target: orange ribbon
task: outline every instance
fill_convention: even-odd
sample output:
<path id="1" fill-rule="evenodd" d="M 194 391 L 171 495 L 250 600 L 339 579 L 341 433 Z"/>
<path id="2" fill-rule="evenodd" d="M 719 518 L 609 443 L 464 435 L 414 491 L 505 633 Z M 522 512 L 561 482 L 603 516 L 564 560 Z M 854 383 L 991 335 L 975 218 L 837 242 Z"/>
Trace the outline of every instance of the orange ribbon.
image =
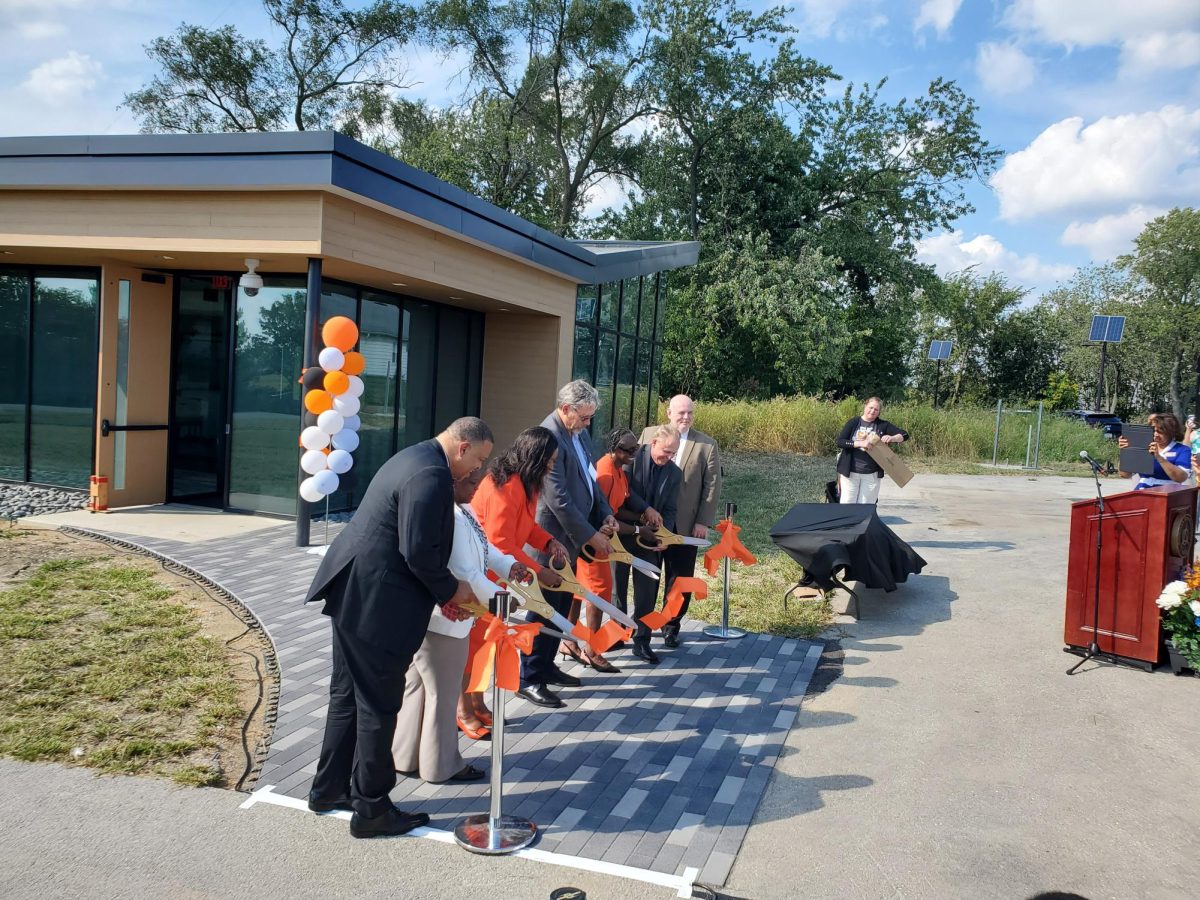
<path id="1" fill-rule="evenodd" d="M 653 611 L 641 617 L 640 621 L 653 631 L 659 630 L 666 624 L 679 615 L 684 601 L 684 593 L 691 593 L 699 599 L 704 599 L 707 595 L 707 584 L 702 579 L 693 577 L 679 577 L 674 580 L 662 611 Z"/>
<path id="2" fill-rule="evenodd" d="M 726 558 L 735 558 L 747 565 L 756 564 L 757 560 L 741 542 L 738 537 L 741 527 L 733 524 L 731 519 L 723 519 L 715 527 L 722 535 L 720 541 L 714 546 L 707 550 L 704 556 L 705 567 L 710 576 L 716 576 L 719 560 Z"/>
<path id="3" fill-rule="evenodd" d="M 620 641 L 627 640 L 632 637 L 633 629 L 622 626 L 619 622 L 610 619 L 603 624 L 601 628 L 594 632 L 588 642 L 594 653 L 602 654 Z"/>
<path id="4" fill-rule="evenodd" d="M 539 623 L 507 624 L 491 614 L 480 617 L 479 622 L 484 625 L 478 645 L 471 658 L 469 692 L 482 692 L 487 688 L 494 669 L 496 684 L 504 690 L 517 691 L 520 686 L 520 653 L 531 653 L 534 638 L 543 626 Z M 480 630 L 477 625 L 471 635 L 473 645 L 477 640 L 475 632 Z"/>

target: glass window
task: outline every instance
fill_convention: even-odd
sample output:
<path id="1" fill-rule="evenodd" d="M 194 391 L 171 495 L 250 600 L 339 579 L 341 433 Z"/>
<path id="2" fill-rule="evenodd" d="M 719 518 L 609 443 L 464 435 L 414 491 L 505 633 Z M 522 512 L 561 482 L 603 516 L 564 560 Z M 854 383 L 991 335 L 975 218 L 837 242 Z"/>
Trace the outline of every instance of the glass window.
<path id="1" fill-rule="evenodd" d="M 483 314 L 475 312 L 468 312 L 471 326 L 469 347 L 467 349 L 467 400 L 464 415 L 479 416 L 481 407 L 482 362 L 483 356 L 484 328 L 485 320 Z"/>
<path id="2" fill-rule="evenodd" d="M 615 381 L 615 390 L 613 427 L 631 427 L 631 420 L 633 397 L 633 388 L 635 372 L 635 348 L 633 339 L 622 336 L 618 347 L 618 360 Z"/>
<path id="3" fill-rule="evenodd" d="M 611 332 L 601 332 L 597 343 L 596 374 L 595 386 L 599 392 L 601 403 L 591 427 L 593 436 L 602 436 L 612 428 L 613 414 L 613 379 L 615 366 L 616 336 Z"/>
<path id="4" fill-rule="evenodd" d="M 638 321 L 640 289 L 640 279 L 635 277 L 625 280 L 623 284 L 622 301 L 620 317 L 620 331 L 636 335 Z"/>
<path id="5" fill-rule="evenodd" d="M 643 280 L 642 295 L 642 301 L 639 318 L 639 333 L 642 338 L 652 338 L 655 321 L 655 276 L 648 276 Z"/>
<path id="6" fill-rule="evenodd" d="M 367 362 L 361 377 L 364 383 L 360 412 L 361 426 L 359 431 L 360 445 L 354 453 L 354 466 L 351 471 L 355 473 L 351 502 L 355 505 L 361 502 L 371 478 L 393 453 L 396 411 L 401 314 L 399 306 L 394 302 L 370 299 L 374 295 L 364 294 L 361 307 L 360 337 L 358 347 Z"/>
<path id="7" fill-rule="evenodd" d="M 616 329 L 617 325 L 618 304 L 620 283 L 614 282 L 601 285 L 600 320 L 600 326 Z"/>
<path id="8" fill-rule="evenodd" d="M 47 272 L 35 273 L 33 299 L 32 342 L 33 375 L 31 389 L 30 454 L 30 481 L 85 489 L 92 471 L 97 380 L 97 337 L 99 306 L 99 279 Z"/>
<path id="9" fill-rule="evenodd" d="M 651 410 L 649 398 L 650 379 L 653 343 L 646 340 L 638 341 L 637 350 L 636 373 L 632 427 L 638 434 L 642 428 L 650 423 L 650 414 Z"/>
<path id="10" fill-rule="evenodd" d="M 595 324 L 597 312 L 597 285 L 582 285 L 577 289 L 576 322 L 584 324 Z"/>
<path id="11" fill-rule="evenodd" d="M 116 396 L 114 425 L 128 425 L 128 402 L 129 340 L 131 305 L 131 284 L 129 280 L 121 279 L 118 283 L 118 323 L 117 348 L 115 364 L 116 372 Z M 127 445 L 127 432 L 119 431 L 114 434 L 114 460 L 112 478 L 112 486 L 114 490 L 124 490 L 126 479 Z"/>
<path id="12" fill-rule="evenodd" d="M 661 342 L 663 334 L 663 326 L 667 302 L 667 276 L 661 272 L 657 279 L 657 301 L 656 308 L 657 330 L 657 339 Z"/>
<path id="13" fill-rule="evenodd" d="M 0 272 L 0 321 L 5 324 L 0 330 L 0 479 L 22 481 L 26 479 L 26 458 L 25 435 L 28 383 L 27 345 L 30 337 L 28 316 L 29 312 L 30 278 L 26 272 Z"/>
<path id="14" fill-rule="evenodd" d="M 297 439 L 300 429 L 300 385 L 298 380 L 302 364 L 306 290 L 303 279 L 268 278 L 256 297 L 249 297 L 239 289 L 236 308 L 234 378 L 233 387 L 229 503 L 233 508 L 294 515 L 297 501 Z"/>
<path id="15" fill-rule="evenodd" d="M 596 332 L 594 328 L 581 325 L 577 325 L 575 329 L 575 343 L 573 357 L 573 379 L 582 379 L 592 383 L 594 376 L 594 369 L 596 353 L 595 341 L 596 337 Z"/>
<path id="16" fill-rule="evenodd" d="M 440 311 L 438 328 L 437 369 L 434 426 L 434 434 L 438 433 L 465 413 L 467 375 L 467 354 L 469 338 L 469 320 L 466 310 L 444 307 Z"/>
<path id="17" fill-rule="evenodd" d="M 434 390 L 437 322 L 437 309 L 432 304 L 415 301 L 405 301 L 405 325 L 401 361 L 402 388 L 404 393 L 399 446 L 405 447 L 433 437 L 433 394 Z"/>

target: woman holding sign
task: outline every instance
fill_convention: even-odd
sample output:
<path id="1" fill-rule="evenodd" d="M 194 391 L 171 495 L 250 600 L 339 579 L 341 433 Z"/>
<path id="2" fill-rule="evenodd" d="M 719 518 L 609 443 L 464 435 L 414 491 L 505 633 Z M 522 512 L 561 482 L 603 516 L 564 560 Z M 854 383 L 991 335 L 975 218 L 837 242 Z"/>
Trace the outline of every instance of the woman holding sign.
<path id="1" fill-rule="evenodd" d="M 837 462 L 840 502 L 844 504 L 859 503 L 876 503 L 883 471 L 867 450 L 876 443 L 891 444 L 903 442 L 909 436 L 906 432 L 880 417 L 882 402 L 879 397 L 871 397 L 866 402 L 861 415 L 850 419 L 844 426 L 836 441 L 840 451 Z"/>
<path id="2" fill-rule="evenodd" d="M 1157 413 L 1149 416 L 1148 423 L 1153 429 L 1153 439 L 1147 448 L 1152 464 L 1149 471 L 1134 474 L 1124 471 L 1120 471 L 1121 477 L 1133 477 L 1133 490 L 1187 481 L 1192 463 L 1192 454 L 1187 445 L 1183 444 L 1184 432 L 1177 417 L 1169 413 Z M 1125 449 L 1130 446 L 1128 439 L 1123 436 L 1118 439 L 1118 448 Z"/>

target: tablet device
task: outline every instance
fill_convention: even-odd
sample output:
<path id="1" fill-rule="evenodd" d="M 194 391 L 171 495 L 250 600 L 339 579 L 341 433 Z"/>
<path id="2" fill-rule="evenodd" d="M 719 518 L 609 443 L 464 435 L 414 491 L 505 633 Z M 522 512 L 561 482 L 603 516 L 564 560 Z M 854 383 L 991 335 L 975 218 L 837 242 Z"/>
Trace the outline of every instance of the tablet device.
<path id="1" fill-rule="evenodd" d="M 1129 446 L 1120 450 L 1119 461 L 1119 469 L 1127 473 L 1148 475 L 1153 472 L 1154 459 L 1148 451 L 1148 447 L 1154 438 L 1154 431 L 1151 425 L 1133 425 L 1122 425 L 1122 436 L 1128 440 Z"/>

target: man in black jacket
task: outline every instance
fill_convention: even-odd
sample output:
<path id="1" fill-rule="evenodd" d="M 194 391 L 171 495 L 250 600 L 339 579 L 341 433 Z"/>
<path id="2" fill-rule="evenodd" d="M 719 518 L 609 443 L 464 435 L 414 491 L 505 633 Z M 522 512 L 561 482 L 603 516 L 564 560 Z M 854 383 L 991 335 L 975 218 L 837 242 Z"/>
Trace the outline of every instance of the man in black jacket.
<path id="1" fill-rule="evenodd" d="M 661 514 L 664 528 L 675 533 L 677 526 L 678 500 L 683 477 L 681 469 L 672 461 L 679 447 L 679 432 L 671 425 L 660 425 L 650 433 L 650 441 L 641 445 L 630 467 L 630 490 Z M 635 570 L 633 574 L 634 606 L 633 618 L 639 622 L 632 643 L 632 653 L 655 666 L 660 660 L 650 647 L 650 629 L 641 622 L 641 617 L 656 610 L 659 582 Z M 632 542 L 631 552 L 657 565 L 662 565 L 662 554 Z M 618 565 L 616 575 L 616 586 L 623 601 L 627 593 L 629 565 Z"/>
<path id="2" fill-rule="evenodd" d="M 349 831 L 355 838 L 402 834 L 429 821 L 427 814 L 402 812 L 388 798 L 396 780 L 391 749 L 408 666 L 423 640 L 435 603 L 450 617 L 465 617 L 456 604 L 473 598 L 469 585 L 456 579 L 447 568 L 453 537 L 453 482 L 477 470 L 491 453 L 493 433 L 481 419 L 468 417 L 456 420 L 440 435 L 399 452 L 378 470 L 351 521 L 331 545 L 316 574 L 305 602 L 324 599 L 324 613 L 332 618 L 333 666 L 324 740 L 308 803 L 312 811 L 353 810 Z"/>

